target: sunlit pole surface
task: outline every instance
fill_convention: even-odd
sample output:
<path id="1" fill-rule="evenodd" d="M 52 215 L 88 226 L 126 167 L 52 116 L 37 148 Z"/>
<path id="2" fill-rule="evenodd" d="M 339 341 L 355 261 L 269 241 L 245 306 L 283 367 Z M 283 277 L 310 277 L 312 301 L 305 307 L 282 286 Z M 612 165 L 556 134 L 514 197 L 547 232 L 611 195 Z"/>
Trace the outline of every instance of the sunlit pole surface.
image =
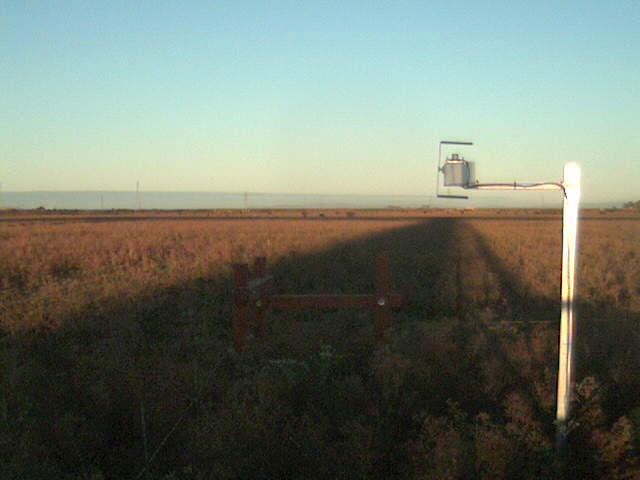
<path id="1" fill-rule="evenodd" d="M 561 318 L 559 342 L 559 355 L 557 393 L 557 412 L 556 416 L 557 428 L 556 444 L 559 451 L 565 449 L 568 423 L 570 413 L 573 376 L 574 337 L 575 321 L 575 278 L 578 228 L 578 211 L 580 196 L 580 170 L 577 164 L 566 164 L 564 171 L 564 179 L 565 195 L 563 207 L 563 234 L 561 296 Z"/>

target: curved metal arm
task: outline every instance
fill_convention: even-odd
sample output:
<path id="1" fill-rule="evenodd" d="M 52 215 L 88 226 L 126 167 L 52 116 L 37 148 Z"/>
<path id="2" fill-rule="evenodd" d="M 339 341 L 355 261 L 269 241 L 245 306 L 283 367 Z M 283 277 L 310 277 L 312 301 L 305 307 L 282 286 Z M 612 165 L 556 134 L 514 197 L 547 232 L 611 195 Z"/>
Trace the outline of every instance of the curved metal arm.
<path id="1" fill-rule="evenodd" d="M 563 183 L 551 182 L 527 183 L 520 183 L 514 182 L 512 183 L 498 183 L 472 184 L 462 187 L 466 189 L 489 190 L 561 190 L 566 198 L 566 190 Z"/>

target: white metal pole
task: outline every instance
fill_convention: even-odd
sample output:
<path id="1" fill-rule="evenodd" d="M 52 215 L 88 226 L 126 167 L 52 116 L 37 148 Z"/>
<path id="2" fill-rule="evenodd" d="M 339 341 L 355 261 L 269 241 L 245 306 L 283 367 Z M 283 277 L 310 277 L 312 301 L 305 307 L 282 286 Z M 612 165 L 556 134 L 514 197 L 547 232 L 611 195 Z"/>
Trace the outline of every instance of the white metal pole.
<path id="1" fill-rule="evenodd" d="M 558 452 L 563 451 L 566 444 L 568 422 L 570 415 L 570 406 L 573 377 L 573 361 L 574 349 L 573 340 L 575 325 L 575 282 L 578 226 L 578 215 L 580 196 L 580 170 L 577 164 L 565 164 L 563 184 L 551 183 L 516 183 L 511 184 L 503 183 L 458 185 L 466 189 L 483 190 L 553 190 L 560 189 L 564 190 L 563 214 L 562 251 L 561 306 L 561 319 L 559 341 L 559 358 L 558 369 L 556 422 L 557 428 L 557 445 Z M 440 173 L 440 158 L 437 172 Z M 452 143 L 444 141 L 440 144 Z"/>
<path id="2" fill-rule="evenodd" d="M 575 303 L 575 280 L 578 222 L 578 210 L 580 198 L 580 170 L 578 164 L 566 164 L 564 170 L 564 180 L 565 196 L 563 204 L 562 263 L 561 296 L 561 318 L 559 342 L 559 355 L 557 393 L 557 411 L 556 418 L 557 428 L 556 445 L 559 451 L 565 449 L 568 423 L 570 412 L 570 406 L 573 376 L 574 335 L 575 321 L 574 311 Z"/>

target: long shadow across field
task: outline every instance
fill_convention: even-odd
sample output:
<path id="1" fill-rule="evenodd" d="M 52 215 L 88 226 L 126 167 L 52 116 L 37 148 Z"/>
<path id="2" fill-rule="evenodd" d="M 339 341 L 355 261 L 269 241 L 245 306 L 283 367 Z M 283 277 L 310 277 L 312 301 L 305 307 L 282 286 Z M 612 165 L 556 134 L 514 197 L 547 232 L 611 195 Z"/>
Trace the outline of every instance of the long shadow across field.
<path id="1" fill-rule="evenodd" d="M 557 317 L 560 307 L 559 299 L 554 299 L 535 293 L 526 285 L 525 281 L 509 269 L 493 251 L 489 242 L 479 231 L 469 224 L 465 224 L 465 228 L 470 232 L 478 249 L 490 270 L 498 280 L 499 288 L 505 302 L 499 312 L 502 315 L 508 315 L 513 319 L 526 318 L 532 320 L 539 320 L 548 319 L 550 312 Z"/>
<path id="2" fill-rule="evenodd" d="M 638 328 L 633 326 L 640 325 L 640 313 L 618 307 L 615 302 L 587 301 L 580 294 L 580 277 L 577 281 L 576 334 L 577 341 L 576 378 L 592 375 L 605 380 L 610 374 L 607 365 L 616 357 L 635 368 L 640 368 L 640 357 L 631 354 L 640 339 Z M 492 250 L 488 240 L 476 229 L 467 224 L 490 269 L 499 280 L 500 288 L 507 301 L 505 313 L 512 312 L 512 317 L 530 320 L 551 320 L 559 329 L 560 305 L 559 293 L 554 299 L 535 293 L 526 284 L 525 279 L 518 278 L 517 274 L 509 269 Z M 636 380 L 622 374 L 617 380 L 618 387 L 608 392 L 609 410 L 616 412 L 626 412 L 636 403 L 633 392 L 640 388 Z M 560 268 L 560 258 L 558 258 L 558 273 Z"/>
<path id="3" fill-rule="evenodd" d="M 3 347 L 17 373 L 9 376 L 16 394 L 8 403 L 8 418 L 27 418 L 33 444 L 49 445 L 50 462 L 62 471 L 84 471 L 88 478 L 93 464 L 114 476 L 130 477 L 152 465 L 167 470 L 207 456 L 207 442 L 213 441 L 198 429 L 205 443 L 199 452 L 185 452 L 181 445 L 193 443 L 193 432 L 185 425 L 202 424 L 209 414 L 214 425 L 221 414 L 235 415 L 231 405 L 237 381 L 262 362 L 303 358 L 306 351 L 334 343 L 339 352 L 351 343 L 357 351 L 349 360 L 363 362 L 360 369 L 350 366 L 352 374 L 367 378 L 367 366 L 378 357 L 371 338 L 358 341 L 358 335 L 372 336 L 370 313 L 312 312 L 297 314 L 272 314 L 267 347 L 238 356 L 230 352 L 231 280 L 225 277 L 199 279 L 150 292 L 134 301 L 114 301 L 84 311 L 59 330 L 35 332 L 16 339 L 5 337 Z M 393 290 L 404 295 L 407 304 L 391 316 L 397 343 L 392 337 L 391 352 L 397 345 L 410 345 L 411 325 L 425 325 L 447 318 L 473 322 L 477 312 L 467 306 L 465 295 L 459 287 L 461 251 L 455 248 L 464 224 L 459 218 L 436 218 L 357 239 L 320 252 L 292 255 L 269 266 L 280 293 L 365 293 L 373 291 L 374 255 L 381 251 L 390 252 Z M 434 363 L 433 372 L 415 378 L 432 378 L 441 383 L 403 386 L 416 392 L 405 396 L 401 389 L 390 397 L 389 424 L 385 445 L 399 445 L 383 454 L 370 469 L 379 478 L 391 478 L 401 472 L 405 459 L 399 449 L 416 430 L 415 421 L 407 412 L 421 404 L 432 413 L 442 413 L 450 397 L 475 414 L 479 408 L 491 410 L 493 401 L 483 393 L 474 363 L 478 360 L 466 344 L 469 339 L 461 322 L 455 348 L 438 350 L 437 339 L 431 342 L 434 352 L 421 352 L 422 344 L 415 344 L 415 358 Z M 508 310 L 526 317 L 557 308 L 556 300 L 538 297 L 495 256 L 488 241 L 476 231 L 471 233 L 477 248 L 500 283 Z M 497 356 L 508 360 L 494 336 L 491 342 Z M 522 386 L 514 367 L 510 370 L 515 386 Z M 399 355 L 397 368 L 407 370 L 406 361 Z M 538 410 L 537 419 L 548 422 L 547 413 Z M 622 409 L 631 404 L 620 399 L 615 408 Z M 627 393 L 638 386 L 631 383 L 622 389 Z M 612 313 L 629 317 L 636 314 L 618 311 Z M 26 457 L 27 461 L 37 465 L 39 459 Z M 345 411 L 358 409 L 347 402 Z M 26 424 L 15 424 L 16 433 Z"/>
<path id="4" fill-rule="evenodd" d="M 199 279 L 151 291 L 133 300 L 113 299 L 107 303 L 97 304 L 66 321 L 63 327 L 3 337 L 4 382 L 7 386 L 7 417 L 16 421 L 7 426 L 9 436 L 19 444 L 25 431 L 32 432 L 21 461 L 30 468 L 22 471 L 23 478 L 38 478 L 37 465 L 47 465 L 40 457 L 45 450 L 61 476 L 67 472 L 83 472 L 89 477 L 95 464 L 110 476 L 129 478 L 149 464 L 183 465 L 192 454 L 180 448 L 187 430 L 178 424 L 199 417 L 206 406 L 223 404 L 248 359 L 230 354 L 231 280 L 225 277 Z M 406 313 L 426 318 L 456 313 L 441 279 L 446 277 L 446 244 L 453 220 L 439 219 L 370 236 L 317 253 L 293 256 L 272 266 L 279 288 L 292 293 L 323 291 L 338 293 L 373 291 L 373 258 L 378 251 L 389 251 L 392 257 L 393 289 L 407 296 Z M 328 330 L 323 340 L 330 342 L 337 332 Z M 154 448 L 161 448 L 161 460 L 154 456 Z M 312 313 L 310 318 L 321 318 L 321 313 Z M 357 321 L 366 323 L 366 314 Z"/>

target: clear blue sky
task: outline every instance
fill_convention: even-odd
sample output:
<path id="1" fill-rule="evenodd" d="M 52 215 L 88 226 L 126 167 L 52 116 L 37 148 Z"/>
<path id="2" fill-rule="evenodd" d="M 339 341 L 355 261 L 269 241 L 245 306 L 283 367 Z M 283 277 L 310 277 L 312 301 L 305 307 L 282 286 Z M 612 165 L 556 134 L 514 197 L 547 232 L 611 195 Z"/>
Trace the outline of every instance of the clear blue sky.
<path id="1" fill-rule="evenodd" d="M 563 163 L 576 159 L 583 167 L 585 201 L 640 199 L 640 1 L 369 2 L 291 2 L 40 1 L 7 0 L 0 6 L 0 179 L 4 190 L 133 190 L 138 179 L 145 190 L 292 192 L 304 193 L 433 194 L 438 140 L 452 138 L 477 142 L 467 156 L 478 161 L 478 176 L 482 181 L 561 180 Z"/>

